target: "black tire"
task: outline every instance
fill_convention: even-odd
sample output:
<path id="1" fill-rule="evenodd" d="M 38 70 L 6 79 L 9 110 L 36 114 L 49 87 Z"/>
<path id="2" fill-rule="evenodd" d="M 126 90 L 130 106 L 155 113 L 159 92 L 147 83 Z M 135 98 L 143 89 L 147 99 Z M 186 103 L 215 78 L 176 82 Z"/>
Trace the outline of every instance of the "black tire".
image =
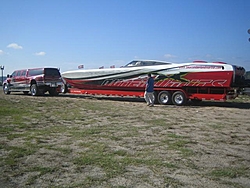
<path id="1" fill-rule="evenodd" d="M 172 96 L 172 100 L 173 104 L 177 105 L 178 106 L 185 105 L 187 101 L 186 95 L 181 91 L 176 91 Z"/>
<path id="2" fill-rule="evenodd" d="M 171 94 L 167 91 L 162 91 L 158 94 L 157 99 L 160 105 L 161 104 L 166 105 L 167 104 L 171 104 L 172 102 L 171 98 Z"/>
<path id="3" fill-rule="evenodd" d="M 9 85 L 8 84 L 4 84 L 3 89 L 4 94 L 6 94 L 6 95 L 11 93 L 9 90 Z"/>
<path id="4" fill-rule="evenodd" d="M 34 96 L 38 96 L 39 94 L 39 90 L 36 84 L 32 84 L 30 88 L 31 95 Z"/>
<path id="5" fill-rule="evenodd" d="M 64 85 L 61 87 L 61 93 L 67 93 L 68 91 L 68 86 L 66 84 L 62 84 Z"/>

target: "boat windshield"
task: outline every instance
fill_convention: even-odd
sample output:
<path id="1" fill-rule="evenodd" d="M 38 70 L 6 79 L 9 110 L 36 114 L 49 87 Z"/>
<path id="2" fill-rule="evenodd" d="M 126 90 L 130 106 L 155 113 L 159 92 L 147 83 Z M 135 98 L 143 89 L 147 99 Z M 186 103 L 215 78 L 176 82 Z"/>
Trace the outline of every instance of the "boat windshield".
<path id="1" fill-rule="evenodd" d="M 169 64 L 171 63 L 156 61 L 133 61 L 124 66 L 125 67 L 130 67 L 145 66 L 149 66 L 160 65 L 164 65 Z"/>

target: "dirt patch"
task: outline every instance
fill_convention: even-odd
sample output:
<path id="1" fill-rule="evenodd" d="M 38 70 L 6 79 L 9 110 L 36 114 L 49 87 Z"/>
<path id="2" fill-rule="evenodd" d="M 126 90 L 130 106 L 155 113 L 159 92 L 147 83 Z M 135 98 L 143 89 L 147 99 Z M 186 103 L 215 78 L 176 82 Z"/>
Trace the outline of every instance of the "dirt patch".
<path id="1" fill-rule="evenodd" d="M 143 99 L 123 98 L 92 97 L 77 95 L 66 95 L 55 97 L 34 97 L 17 94 L 6 95 L 0 94 L 1 109 L 0 118 L 0 146 L 0 187 L 139 187 L 186 187 L 204 187 L 209 188 L 220 187 L 250 187 L 250 97 L 242 96 L 232 102 L 203 102 L 198 105 L 189 104 L 181 107 L 171 105 L 163 106 L 147 107 Z"/>

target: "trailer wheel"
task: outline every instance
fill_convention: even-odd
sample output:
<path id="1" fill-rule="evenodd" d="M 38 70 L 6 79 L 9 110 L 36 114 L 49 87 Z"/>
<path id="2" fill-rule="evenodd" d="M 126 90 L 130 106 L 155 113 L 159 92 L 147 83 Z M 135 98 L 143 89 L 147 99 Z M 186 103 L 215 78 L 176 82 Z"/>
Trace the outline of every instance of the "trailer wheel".
<path id="1" fill-rule="evenodd" d="M 167 91 L 161 91 L 158 95 L 158 97 L 157 98 L 159 103 L 164 105 L 169 104 L 172 102 L 171 99 L 171 94 Z"/>
<path id="2" fill-rule="evenodd" d="M 187 99 L 185 95 L 182 91 L 177 91 L 173 94 L 172 99 L 173 103 L 176 105 L 180 106 L 186 104 Z"/>

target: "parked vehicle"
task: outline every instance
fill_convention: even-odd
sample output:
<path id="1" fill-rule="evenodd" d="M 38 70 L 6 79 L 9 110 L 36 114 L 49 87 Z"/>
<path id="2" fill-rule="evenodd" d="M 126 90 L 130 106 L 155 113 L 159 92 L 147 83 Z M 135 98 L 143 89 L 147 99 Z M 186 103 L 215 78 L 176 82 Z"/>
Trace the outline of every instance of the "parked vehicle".
<path id="1" fill-rule="evenodd" d="M 245 68 L 220 62 L 209 63 L 202 61 L 196 61 L 189 63 L 178 64 L 158 61 L 140 61 L 133 61 L 127 65 L 121 68 L 103 69 L 80 70 L 68 71 L 61 74 L 66 83 L 72 87 L 68 89 L 69 93 L 89 94 L 100 95 L 130 96 L 143 97 L 148 73 L 152 74 L 155 80 L 155 99 L 161 104 L 167 104 L 184 105 L 189 100 L 197 101 L 206 100 L 222 100 L 233 99 L 237 97 L 239 89 L 245 85 L 244 78 Z"/>
<path id="2" fill-rule="evenodd" d="M 59 69 L 55 68 L 49 68 L 45 67 L 47 68 L 42 68 L 28 69 L 18 70 L 14 71 L 11 75 L 7 75 L 7 79 L 3 82 L 3 90 L 5 94 L 9 94 L 12 92 L 24 92 L 22 93 L 27 94 L 29 93 L 33 96 L 42 95 L 46 92 L 48 91 L 50 95 L 58 95 L 61 91 L 61 89 L 63 85 L 63 83 Z"/>

